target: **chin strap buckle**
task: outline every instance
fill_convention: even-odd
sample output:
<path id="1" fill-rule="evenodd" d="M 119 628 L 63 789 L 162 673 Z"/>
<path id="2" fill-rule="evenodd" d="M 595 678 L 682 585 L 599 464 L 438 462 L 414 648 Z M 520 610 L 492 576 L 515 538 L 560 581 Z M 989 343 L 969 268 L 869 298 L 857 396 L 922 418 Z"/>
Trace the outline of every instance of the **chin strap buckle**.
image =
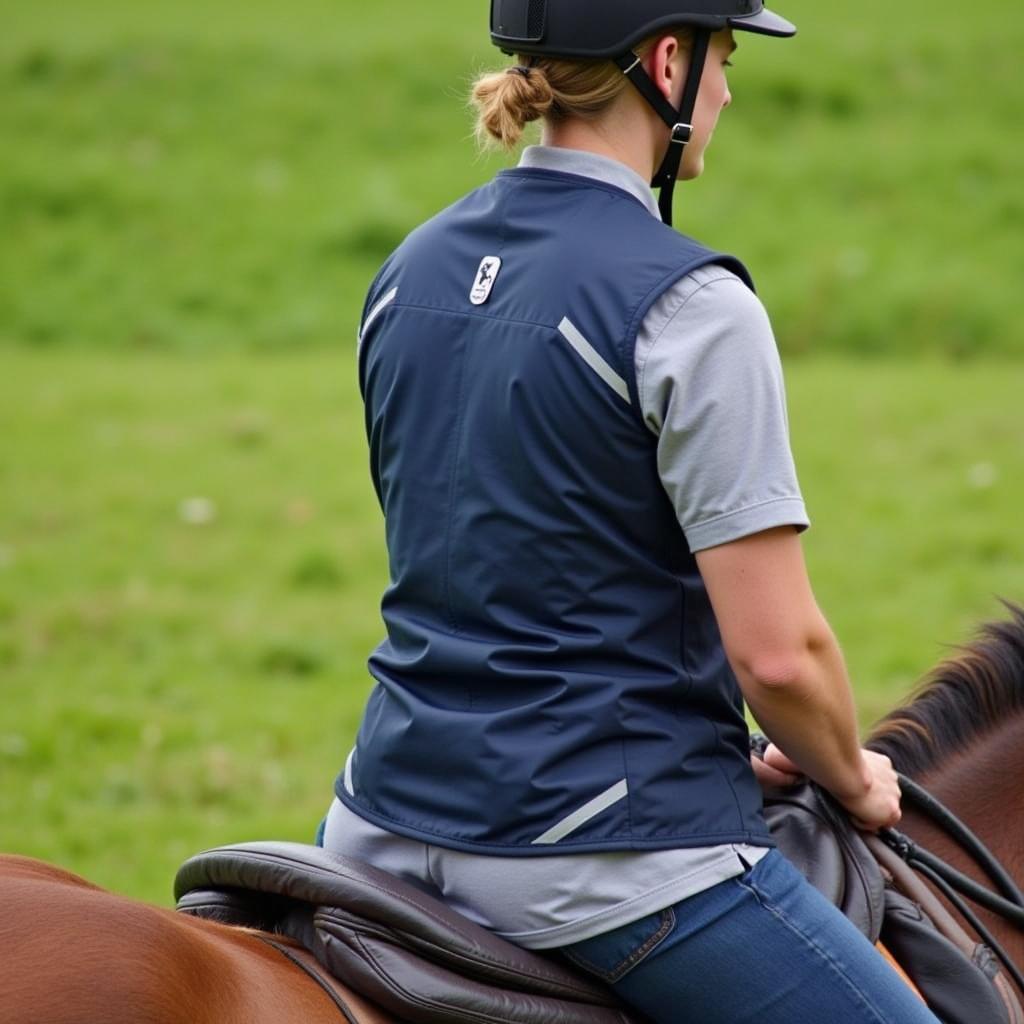
<path id="1" fill-rule="evenodd" d="M 693 124 L 684 123 L 676 123 L 672 128 L 671 139 L 670 144 L 686 146 L 691 140 L 693 131 Z"/>

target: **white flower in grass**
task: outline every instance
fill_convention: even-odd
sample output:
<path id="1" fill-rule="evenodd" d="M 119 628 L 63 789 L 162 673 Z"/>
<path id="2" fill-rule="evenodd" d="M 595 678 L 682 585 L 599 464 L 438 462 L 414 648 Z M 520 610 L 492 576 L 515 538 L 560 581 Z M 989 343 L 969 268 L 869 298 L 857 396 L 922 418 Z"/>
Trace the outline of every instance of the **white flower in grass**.
<path id="1" fill-rule="evenodd" d="M 967 475 L 968 483 L 972 488 L 980 490 L 989 489 L 995 485 L 999 477 L 999 472 L 996 466 L 989 462 L 980 462 L 971 466 Z"/>
<path id="2" fill-rule="evenodd" d="M 26 737 L 19 734 L 0 734 L 0 757 L 15 759 L 23 757 L 28 753 L 29 746 Z"/>
<path id="3" fill-rule="evenodd" d="M 179 507 L 179 514 L 182 521 L 189 525 L 196 526 L 204 526 L 214 522 L 217 517 L 217 507 L 211 499 L 203 497 L 192 497 L 182 501 Z"/>

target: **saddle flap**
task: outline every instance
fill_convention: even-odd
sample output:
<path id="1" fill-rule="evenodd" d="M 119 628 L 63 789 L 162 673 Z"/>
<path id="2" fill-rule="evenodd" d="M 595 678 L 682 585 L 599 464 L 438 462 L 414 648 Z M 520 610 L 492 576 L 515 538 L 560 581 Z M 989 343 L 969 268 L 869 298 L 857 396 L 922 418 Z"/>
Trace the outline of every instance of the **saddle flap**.
<path id="1" fill-rule="evenodd" d="M 349 927 L 331 927 L 330 915 L 317 914 L 318 931 L 324 943 L 328 965 L 337 978 L 389 1011 L 414 1024 L 479 1024 L 482 1020 L 496 1024 L 628 1024 L 628 1019 L 618 1009 L 505 989 L 476 981 L 468 973 L 456 972 L 400 946 Z"/>
<path id="2" fill-rule="evenodd" d="M 993 981 L 1001 968 L 992 953 L 984 945 L 975 945 L 969 958 L 936 929 L 920 906 L 901 894 L 891 889 L 886 892 L 886 919 L 883 938 L 887 947 L 919 987 L 933 1012 L 948 1024 L 970 1024 L 978 1021 L 1009 1024 L 1008 1008 Z"/>
<path id="3" fill-rule="evenodd" d="M 289 843 L 250 843 L 217 848 L 193 857 L 180 868 L 174 885 L 180 911 L 288 935 L 303 943 L 327 969 L 371 998 L 405 996 L 399 1011 L 405 1020 L 428 1022 L 453 1019 L 454 1007 L 463 1007 L 468 1019 L 506 1020 L 511 1023 L 582 1024 L 587 1021 L 627 1021 L 612 993 L 603 985 L 543 957 L 502 940 L 412 886 L 369 865 L 313 847 Z M 416 986 L 429 982 L 430 997 L 422 999 Z M 397 972 L 382 977 L 384 968 Z"/>
<path id="4" fill-rule="evenodd" d="M 524 992 L 586 1004 L 591 1008 L 601 1005 L 616 1005 L 606 987 L 553 961 L 515 946 L 486 932 L 487 946 L 477 945 L 472 948 L 447 942 L 447 932 L 436 928 L 429 933 L 405 931 L 338 908 L 319 907 L 314 915 L 313 923 L 318 935 L 326 943 L 328 938 L 345 943 L 354 949 L 388 949 L 414 960 L 430 963 L 460 978 L 490 985 L 497 983 L 511 991 Z M 542 983 L 537 985 L 540 971 L 544 971 Z"/>

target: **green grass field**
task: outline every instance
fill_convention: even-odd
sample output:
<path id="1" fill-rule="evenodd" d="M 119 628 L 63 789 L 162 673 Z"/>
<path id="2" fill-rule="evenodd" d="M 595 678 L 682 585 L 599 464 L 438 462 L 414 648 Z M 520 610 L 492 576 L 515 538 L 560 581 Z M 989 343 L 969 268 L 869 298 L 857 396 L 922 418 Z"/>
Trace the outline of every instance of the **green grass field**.
<path id="1" fill-rule="evenodd" d="M 484 2 L 393 3 L 386 11 L 346 0 L 89 3 L 0 1 L 0 672 L 0 849 L 50 858 L 118 890 L 166 903 L 175 866 L 197 848 L 249 838 L 309 839 L 327 803 L 368 689 L 364 660 L 382 632 L 377 607 L 386 570 L 354 379 L 354 332 L 366 284 L 380 260 L 411 226 L 492 174 L 503 160 L 475 156 L 463 102 L 473 70 L 492 64 Z M 772 313 L 787 361 L 794 443 L 814 526 L 805 542 L 818 595 L 847 650 L 865 725 L 890 707 L 973 625 L 1001 614 L 996 595 L 1024 601 L 1024 345 L 1018 280 L 1024 261 L 1024 140 L 1019 130 L 1024 88 L 1016 66 L 1024 22 L 994 0 L 964 10 L 947 0 L 920 11 L 867 0 L 854 11 L 779 0 L 803 31 L 791 44 L 744 38 L 732 80 L 735 102 L 717 134 L 706 179 L 681 190 L 678 221 L 690 232 L 747 258 Z"/>
<path id="2" fill-rule="evenodd" d="M 333 347 L 350 339 L 369 275 L 407 229 L 494 173 L 500 159 L 476 159 L 464 100 L 474 71 L 502 60 L 486 38 L 488 4 L 482 0 L 395 1 L 385 11 L 352 0 L 240 3 L 103 0 L 76 6 L 58 0 L 0 1 L 0 137 L 7 141 L 0 169 L 0 342 L 126 350 Z M 780 8 L 801 25 L 801 35 L 788 42 L 745 36 L 731 77 L 735 101 L 717 132 L 705 180 L 681 190 L 678 223 L 694 235 L 747 258 L 775 317 L 786 352 L 1024 354 L 1024 330 L 1016 305 L 1024 225 L 1024 134 L 1019 130 L 1024 88 L 1017 66 L 1024 25 L 1004 0 L 982 0 L 968 10 L 949 0 L 921 8 L 869 0 L 842 12 L 809 0 L 784 0 Z"/>

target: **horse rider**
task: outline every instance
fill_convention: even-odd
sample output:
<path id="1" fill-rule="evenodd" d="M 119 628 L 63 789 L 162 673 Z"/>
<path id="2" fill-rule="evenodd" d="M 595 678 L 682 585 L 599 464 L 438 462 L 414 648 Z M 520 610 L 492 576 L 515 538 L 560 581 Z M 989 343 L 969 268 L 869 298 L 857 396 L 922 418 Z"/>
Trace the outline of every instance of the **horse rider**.
<path id="1" fill-rule="evenodd" d="M 935 1019 L 863 936 L 781 856 L 763 820 L 760 782 L 785 783 L 804 773 L 832 793 L 861 827 L 872 831 L 899 821 L 900 791 L 889 759 L 861 749 L 844 659 L 809 585 L 799 535 L 809 524 L 791 455 L 780 361 L 769 322 L 744 265 L 671 229 L 673 185 L 699 176 L 719 116 L 732 101 L 726 73 L 741 33 L 791 37 L 794 26 L 751 0 L 492 0 L 491 40 L 515 62 L 475 83 L 480 134 L 511 150 L 529 122 L 542 121 L 542 144 L 526 148 L 519 162 L 413 231 L 384 264 L 370 288 L 361 322 L 359 367 L 374 484 L 384 515 L 391 579 L 381 602 L 387 636 L 368 660 L 375 683 L 324 827 L 325 848 L 372 862 L 445 900 L 451 907 L 522 947 L 559 953 L 612 985 L 624 1001 L 654 1022 L 935 1024 Z M 761 760 L 750 762 L 744 701 L 773 742 Z"/>

